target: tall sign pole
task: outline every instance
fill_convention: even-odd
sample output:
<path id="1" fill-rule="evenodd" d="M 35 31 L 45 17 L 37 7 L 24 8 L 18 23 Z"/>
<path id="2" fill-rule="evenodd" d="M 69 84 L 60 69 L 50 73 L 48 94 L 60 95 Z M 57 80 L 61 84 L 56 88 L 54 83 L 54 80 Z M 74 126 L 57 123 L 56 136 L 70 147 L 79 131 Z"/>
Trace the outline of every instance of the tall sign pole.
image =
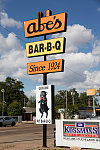
<path id="1" fill-rule="evenodd" d="M 43 124 L 43 147 L 47 147 L 47 125 L 45 124 Z M 43 76 L 43 85 L 47 85 L 47 73 L 44 73 Z M 40 20 L 43 16 L 42 12 L 39 12 L 38 15 L 38 19 L 40 22 Z M 51 15 L 51 11 L 50 10 L 46 10 L 46 17 L 50 16 Z M 44 55 L 44 61 L 46 61 L 46 55 Z M 46 35 L 44 35 L 44 40 L 46 40 Z"/>
<path id="2" fill-rule="evenodd" d="M 44 41 L 41 41 L 29 43 L 26 44 L 26 51 L 27 57 L 44 56 L 44 61 L 42 62 L 38 62 L 28 63 L 27 66 L 27 73 L 30 75 L 39 74 L 43 73 L 43 85 L 42 87 L 38 86 L 36 88 L 38 92 L 36 92 L 36 104 L 37 102 L 36 111 L 36 123 L 39 124 L 43 124 L 43 147 L 47 147 L 47 124 L 51 124 L 52 123 L 53 113 L 52 113 L 54 108 L 53 104 L 54 92 L 54 86 L 52 85 L 47 85 L 47 75 L 48 73 L 59 72 L 63 72 L 64 70 L 64 61 L 65 60 L 61 59 L 46 61 L 46 55 L 64 53 L 65 51 L 65 40 L 67 40 L 63 37 L 54 39 L 46 40 L 46 35 L 61 32 L 65 32 L 66 30 L 67 13 L 63 13 L 52 15 L 52 13 L 50 10 L 46 10 L 46 17 L 43 17 L 43 13 L 42 12 L 38 12 L 38 19 L 35 19 L 27 21 L 24 22 L 25 37 L 27 38 L 31 38 L 37 36 L 43 35 L 44 37 Z M 46 116 L 45 118 L 45 114 L 43 117 L 43 112 L 45 112 Z M 48 112 L 49 109 L 49 114 Z"/>
<path id="3" fill-rule="evenodd" d="M 47 147 L 47 125 L 45 124 L 43 124 L 43 147 Z M 47 73 L 44 73 L 43 76 L 43 85 L 47 85 Z M 46 10 L 46 17 L 51 15 L 51 11 L 50 10 Z M 44 55 L 44 61 L 46 61 L 46 55 Z M 44 40 L 46 40 L 46 35 L 44 35 Z"/>

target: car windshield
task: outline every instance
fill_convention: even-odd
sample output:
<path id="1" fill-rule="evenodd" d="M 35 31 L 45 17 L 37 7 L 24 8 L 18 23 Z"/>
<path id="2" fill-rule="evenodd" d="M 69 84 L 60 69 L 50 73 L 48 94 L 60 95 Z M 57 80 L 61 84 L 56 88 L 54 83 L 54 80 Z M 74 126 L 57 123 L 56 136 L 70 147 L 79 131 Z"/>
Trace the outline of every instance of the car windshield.
<path id="1" fill-rule="evenodd" d="M 1 121 L 3 118 L 0 118 Z"/>

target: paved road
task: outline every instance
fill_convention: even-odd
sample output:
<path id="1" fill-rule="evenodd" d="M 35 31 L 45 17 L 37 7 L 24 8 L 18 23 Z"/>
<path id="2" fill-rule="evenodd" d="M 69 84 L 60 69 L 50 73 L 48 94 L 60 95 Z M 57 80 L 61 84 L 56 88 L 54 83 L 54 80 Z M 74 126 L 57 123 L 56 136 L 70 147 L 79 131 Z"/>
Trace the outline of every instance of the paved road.
<path id="1" fill-rule="evenodd" d="M 42 139 L 43 129 L 43 125 L 29 124 L 19 124 L 21 125 L 17 125 L 14 127 L 0 127 L 0 144 L 7 143 L 13 143 L 20 142 L 29 141 L 38 140 Z M 54 134 L 54 125 L 47 125 L 47 137 L 48 139 L 53 138 Z"/>
<path id="2" fill-rule="evenodd" d="M 9 147 L 9 150 L 29 150 L 27 149 L 33 150 L 37 150 L 40 146 L 40 149 L 42 149 L 42 145 L 43 137 L 42 139 L 43 129 L 43 125 L 29 124 L 19 124 L 21 125 L 17 125 L 14 127 L 0 127 L 0 150 L 8 150 Z M 47 146 L 48 146 L 53 150 L 54 148 L 53 140 L 54 134 L 54 125 L 47 125 L 47 142 L 48 140 Z M 63 149 L 61 150 L 69 150 L 69 148 L 63 148 L 59 147 L 61 148 L 56 147 L 55 149 L 59 150 Z M 87 149 L 89 150 L 97 150 L 95 149 Z M 82 149 L 85 150 L 86 150 L 86 149 Z"/>

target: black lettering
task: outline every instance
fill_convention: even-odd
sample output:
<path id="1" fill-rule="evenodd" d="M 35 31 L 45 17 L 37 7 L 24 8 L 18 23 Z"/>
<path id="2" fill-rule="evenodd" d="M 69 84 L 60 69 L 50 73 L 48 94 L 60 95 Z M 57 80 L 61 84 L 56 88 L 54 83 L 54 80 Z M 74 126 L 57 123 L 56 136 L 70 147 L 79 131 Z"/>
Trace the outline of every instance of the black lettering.
<path id="1" fill-rule="evenodd" d="M 52 47 L 51 46 L 51 42 L 48 42 L 47 45 L 47 51 L 51 51 Z"/>
<path id="2" fill-rule="evenodd" d="M 35 66 L 35 71 L 38 71 L 39 70 L 38 65 L 36 68 Z"/>
<path id="3" fill-rule="evenodd" d="M 40 32 L 44 30 L 44 24 L 41 24 L 41 18 L 39 18 L 38 21 L 38 31 L 40 31 Z"/>
<path id="4" fill-rule="evenodd" d="M 35 47 L 34 52 L 35 54 L 37 52 L 38 54 L 38 45 L 36 43 Z"/>
<path id="5" fill-rule="evenodd" d="M 60 41 L 56 41 L 55 46 L 57 50 L 60 50 L 61 45 Z"/>
<path id="6" fill-rule="evenodd" d="M 27 31 L 30 35 L 31 34 L 34 32 L 38 32 L 38 30 L 36 30 L 36 23 L 32 23 L 28 25 L 30 26 L 27 27 Z M 31 28 L 33 29 L 30 29 Z M 32 30 L 32 31 L 31 32 L 31 30 Z"/>
<path id="7" fill-rule="evenodd" d="M 31 45 L 29 45 L 29 54 L 33 53 L 33 46 Z"/>
<path id="8" fill-rule="evenodd" d="M 28 71 L 30 72 L 34 71 L 33 67 L 35 66 L 31 65 L 30 68 L 31 70 Z"/>
<path id="9" fill-rule="evenodd" d="M 52 21 L 48 21 L 46 24 L 46 29 L 49 30 L 53 29 L 54 26 L 50 28 L 49 26 L 53 24 L 53 22 Z"/>
<path id="10" fill-rule="evenodd" d="M 40 66 L 39 69 L 40 72 L 42 70 L 42 66 Z"/>
<path id="11" fill-rule="evenodd" d="M 58 19 L 56 19 L 56 21 L 54 25 L 55 29 L 57 29 L 61 27 L 62 25 L 61 21 Z M 55 28 L 56 24 L 58 24 L 57 28 L 56 26 Z"/>
<path id="12" fill-rule="evenodd" d="M 51 68 L 51 63 L 49 63 L 49 69 L 48 70 L 52 69 Z"/>
<path id="13" fill-rule="evenodd" d="M 45 66 L 43 66 L 42 71 L 45 71 Z"/>
<path id="14" fill-rule="evenodd" d="M 45 66 L 40 66 L 39 69 L 39 71 L 44 71 Z"/>
<path id="15" fill-rule="evenodd" d="M 47 30 L 50 30 L 53 29 L 55 27 L 55 29 L 57 29 L 60 28 L 62 25 L 61 21 L 59 19 L 56 19 L 55 24 L 50 28 L 49 25 L 53 24 L 53 22 L 52 21 L 49 21 L 46 23 L 46 28 L 47 28 Z M 56 18 L 56 16 L 54 16 L 54 20 Z M 56 26 L 56 27 L 55 26 Z"/>
<path id="16" fill-rule="evenodd" d="M 46 23 L 46 29 L 48 30 L 52 30 L 53 28 L 56 29 L 60 28 L 62 26 L 62 22 L 58 19 L 56 19 L 56 16 L 54 16 L 54 20 L 55 19 L 57 20 L 51 21 L 47 21 L 49 22 L 43 23 L 41 23 L 41 18 L 38 19 L 38 28 L 36 31 L 36 23 L 32 23 L 28 25 L 27 30 L 28 33 L 31 34 L 34 32 L 39 32 L 37 31 L 41 32 L 45 29 L 45 25 Z M 55 22 L 55 23 L 54 24 L 54 22 Z"/>
<path id="17" fill-rule="evenodd" d="M 30 72 L 43 71 L 45 71 L 45 66 L 39 66 L 31 65 L 30 68 L 29 72 Z"/>
<path id="18" fill-rule="evenodd" d="M 40 51 L 44 52 L 44 44 L 40 44 L 39 47 L 39 52 L 42 52 Z"/>

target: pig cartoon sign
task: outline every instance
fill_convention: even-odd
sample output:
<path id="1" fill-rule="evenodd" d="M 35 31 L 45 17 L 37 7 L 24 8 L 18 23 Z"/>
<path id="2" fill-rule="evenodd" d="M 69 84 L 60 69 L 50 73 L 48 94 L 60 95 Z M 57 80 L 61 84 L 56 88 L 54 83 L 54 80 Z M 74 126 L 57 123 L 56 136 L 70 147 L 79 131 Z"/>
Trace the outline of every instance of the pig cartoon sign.
<path id="1" fill-rule="evenodd" d="M 53 112 L 52 113 L 53 108 L 52 105 L 53 107 L 53 102 L 54 90 L 54 86 L 52 85 L 44 85 L 42 86 L 37 86 L 36 89 L 36 124 L 52 124 L 52 120 Z"/>

